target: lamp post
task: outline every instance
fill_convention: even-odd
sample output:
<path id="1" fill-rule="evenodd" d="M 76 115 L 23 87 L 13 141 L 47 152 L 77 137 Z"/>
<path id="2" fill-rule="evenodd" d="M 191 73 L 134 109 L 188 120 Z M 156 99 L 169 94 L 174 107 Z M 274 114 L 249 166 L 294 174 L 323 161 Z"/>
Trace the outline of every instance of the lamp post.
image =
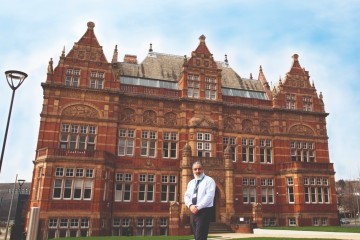
<path id="1" fill-rule="evenodd" d="M 19 196 L 22 192 L 22 187 L 25 182 L 25 180 L 23 179 L 18 179 L 19 189 Z"/>
<path id="2" fill-rule="evenodd" d="M 5 233 L 5 238 L 3 239 L 7 240 L 7 236 L 9 225 L 11 212 L 13 201 L 15 191 L 16 185 L 18 174 L 16 174 L 16 176 L 13 189 L 12 194 L 10 205 L 8 215 L 7 223 Z"/>
<path id="3" fill-rule="evenodd" d="M 10 70 L 5 72 L 6 77 L 8 84 L 12 90 L 12 96 L 9 110 L 6 128 L 4 137 L 1 155 L 0 162 L 0 172 L 1 174 L 1 170 L 3 159 L 6 143 L 7 135 L 10 121 L 13 103 L 14 98 L 16 89 L 19 88 L 28 75 L 25 73 L 20 71 L 14 70 Z"/>

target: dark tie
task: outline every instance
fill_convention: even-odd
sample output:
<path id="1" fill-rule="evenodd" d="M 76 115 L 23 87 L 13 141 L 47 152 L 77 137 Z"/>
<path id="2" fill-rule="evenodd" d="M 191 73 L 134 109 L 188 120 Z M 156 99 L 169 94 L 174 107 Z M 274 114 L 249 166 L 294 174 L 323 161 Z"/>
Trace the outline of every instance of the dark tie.
<path id="1" fill-rule="evenodd" d="M 200 180 L 196 180 L 196 182 L 193 195 L 194 195 L 196 196 L 192 198 L 192 204 L 196 205 L 197 201 L 198 185 L 199 187 Z"/>

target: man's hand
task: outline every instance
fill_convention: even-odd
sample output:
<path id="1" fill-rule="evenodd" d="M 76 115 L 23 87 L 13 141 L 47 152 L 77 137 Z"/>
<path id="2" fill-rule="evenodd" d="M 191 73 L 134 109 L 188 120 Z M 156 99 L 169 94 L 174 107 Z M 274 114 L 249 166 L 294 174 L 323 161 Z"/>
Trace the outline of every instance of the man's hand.
<path id="1" fill-rule="evenodd" d="M 190 210 L 193 214 L 197 214 L 199 210 L 198 209 L 196 206 L 197 205 L 192 205 L 190 206 Z"/>

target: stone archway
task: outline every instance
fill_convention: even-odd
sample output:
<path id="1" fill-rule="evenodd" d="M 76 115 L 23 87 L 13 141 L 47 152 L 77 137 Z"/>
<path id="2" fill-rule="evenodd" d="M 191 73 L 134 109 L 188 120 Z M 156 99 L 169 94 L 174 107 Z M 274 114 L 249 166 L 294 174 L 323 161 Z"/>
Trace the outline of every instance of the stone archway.
<path id="1" fill-rule="evenodd" d="M 216 188 L 215 194 L 214 201 L 213 213 L 211 217 L 211 222 L 221 222 L 221 215 L 220 217 L 221 211 L 221 193 L 217 187 Z"/>

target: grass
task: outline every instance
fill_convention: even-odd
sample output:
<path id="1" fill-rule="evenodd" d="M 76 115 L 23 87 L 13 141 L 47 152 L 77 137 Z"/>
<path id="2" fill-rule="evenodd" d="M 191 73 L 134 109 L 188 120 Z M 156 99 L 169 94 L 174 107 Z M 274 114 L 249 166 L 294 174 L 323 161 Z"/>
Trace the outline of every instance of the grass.
<path id="1" fill-rule="evenodd" d="M 264 227 L 264 229 L 275 230 L 285 230 L 304 231 L 312 231 L 331 232 L 341 232 L 356 233 L 360 233 L 360 227 L 356 226 L 312 226 L 306 226 L 302 227 Z"/>
<path id="2" fill-rule="evenodd" d="M 336 232 L 360 233 L 360 227 L 356 226 L 307 226 L 305 227 L 264 227 L 264 229 L 275 230 L 273 231 L 280 230 L 306 231 Z M 145 236 L 139 236 L 123 237 L 115 236 L 91 237 L 69 238 L 65 238 L 71 240 L 116 240 L 143 240 L 147 239 L 152 240 L 192 240 L 194 239 L 192 235 L 188 236 L 151 236 L 153 237 Z M 261 240 L 265 239 L 274 240 L 288 240 L 292 239 L 301 240 L 309 240 L 309 238 L 290 238 L 268 237 L 250 237 L 248 238 L 239 238 L 239 240 Z M 323 240 L 328 240 L 330 239 L 324 238 L 316 238 Z M 207 238 L 216 238 L 216 236 L 210 236 Z"/>
<path id="3" fill-rule="evenodd" d="M 93 237 L 73 238 L 65 238 L 68 240 L 96 240 L 116 240 L 114 239 L 121 240 L 143 240 L 147 239 L 154 240 L 193 240 L 193 236 L 155 236 L 151 237 L 145 236 L 147 237 L 134 236 L 130 236 L 132 237 Z M 309 240 L 309 238 L 284 238 L 264 237 L 251 237 L 249 238 L 240 238 L 237 240 L 261 240 L 265 239 L 274 240 L 289 240 L 293 239 L 300 240 Z M 316 238 L 319 240 L 330 240 L 330 239 L 322 238 Z M 214 236 L 210 237 L 207 238 L 214 238 Z M 331 240 L 335 240 L 333 239 L 331 239 Z M 232 239 L 235 240 L 237 239 Z"/>

